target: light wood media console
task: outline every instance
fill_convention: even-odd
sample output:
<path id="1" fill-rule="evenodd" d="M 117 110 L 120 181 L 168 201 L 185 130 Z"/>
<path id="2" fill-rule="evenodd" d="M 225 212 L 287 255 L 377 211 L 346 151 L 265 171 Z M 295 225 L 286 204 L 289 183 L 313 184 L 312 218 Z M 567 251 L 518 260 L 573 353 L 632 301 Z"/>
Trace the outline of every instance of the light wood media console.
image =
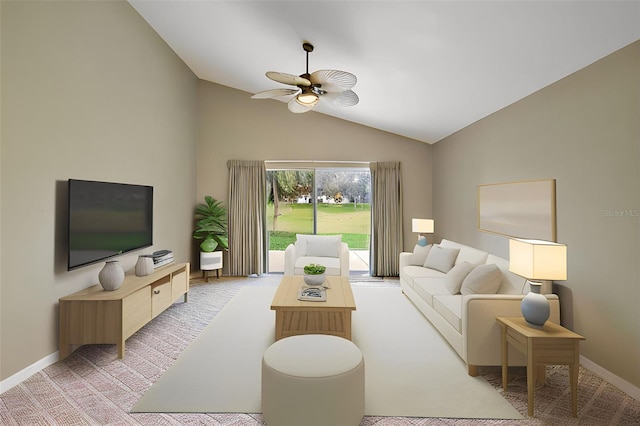
<path id="1" fill-rule="evenodd" d="M 182 295 L 186 303 L 188 294 L 190 267 L 189 263 L 179 263 L 160 267 L 147 276 L 126 275 L 123 283 L 119 289 L 112 291 L 105 291 L 99 284 L 59 299 L 59 359 L 64 359 L 75 349 L 73 345 L 96 344 L 116 344 L 118 348 L 118 358 L 124 358 L 125 340 L 166 309 Z"/>

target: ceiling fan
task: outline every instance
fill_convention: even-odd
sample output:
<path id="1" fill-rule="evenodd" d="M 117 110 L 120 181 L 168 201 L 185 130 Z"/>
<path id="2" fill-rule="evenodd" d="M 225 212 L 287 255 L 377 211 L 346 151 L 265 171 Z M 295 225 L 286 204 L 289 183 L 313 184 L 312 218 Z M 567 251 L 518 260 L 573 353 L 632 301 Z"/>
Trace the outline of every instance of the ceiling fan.
<path id="1" fill-rule="evenodd" d="M 288 109 L 294 113 L 303 113 L 308 111 L 318 103 L 322 97 L 323 101 L 329 101 L 339 107 L 347 107 L 355 105 L 360 101 L 357 94 L 350 89 L 358 82 L 356 76 L 348 72 L 335 70 L 320 70 L 309 74 L 309 53 L 314 51 L 314 46 L 305 41 L 302 46 L 306 53 L 306 73 L 297 76 L 280 72 L 270 71 L 265 74 L 268 78 L 279 83 L 296 86 L 296 89 L 288 88 L 271 89 L 254 94 L 251 98 L 256 99 L 283 98 L 289 96 L 293 96 L 288 102 Z"/>

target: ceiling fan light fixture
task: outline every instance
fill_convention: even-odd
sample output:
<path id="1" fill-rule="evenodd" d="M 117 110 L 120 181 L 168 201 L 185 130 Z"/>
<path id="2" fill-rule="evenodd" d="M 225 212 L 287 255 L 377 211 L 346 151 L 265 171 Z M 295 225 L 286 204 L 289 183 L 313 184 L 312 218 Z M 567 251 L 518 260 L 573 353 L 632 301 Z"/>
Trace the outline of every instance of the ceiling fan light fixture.
<path id="1" fill-rule="evenodd" d="M 310 92 L 303 92 L 299 94 L 296 98 L 296 101 L 300 104 L 304 106 L 311 107 L 317 104 L 319 100 L 319 96 L 318 95 L 314 93 L 309 91 Z"/>

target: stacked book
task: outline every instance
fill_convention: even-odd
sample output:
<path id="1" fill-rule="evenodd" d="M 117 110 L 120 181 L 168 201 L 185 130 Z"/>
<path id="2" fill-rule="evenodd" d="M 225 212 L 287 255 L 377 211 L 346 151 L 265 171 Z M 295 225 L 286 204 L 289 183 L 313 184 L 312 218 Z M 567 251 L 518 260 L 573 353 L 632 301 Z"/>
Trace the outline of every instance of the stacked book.
<path id="1" fill-rule="evenodd" d="M 151 256 L 154 264 L 154 269 L 172 263 L 174 260 L 173 252 L 169 250 L 162 250 L 154 252 Z"/>

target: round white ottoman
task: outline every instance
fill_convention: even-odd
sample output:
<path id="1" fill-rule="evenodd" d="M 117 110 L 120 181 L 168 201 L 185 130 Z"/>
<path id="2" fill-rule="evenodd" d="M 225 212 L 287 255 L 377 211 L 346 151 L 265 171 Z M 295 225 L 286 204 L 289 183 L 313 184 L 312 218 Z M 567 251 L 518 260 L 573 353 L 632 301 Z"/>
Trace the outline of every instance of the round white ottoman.
<path id="1" fill-rule="evenodd" d="M 289 337 L 277 341 L 264 352 L 262 364 L 262 409 L 264 421 L 270 426 L 340 426 L 359 425 L 364 414 L 364 360 L 361 352 L 357 346 L 347 339 L 328 335 L 310 334 Z"/>

